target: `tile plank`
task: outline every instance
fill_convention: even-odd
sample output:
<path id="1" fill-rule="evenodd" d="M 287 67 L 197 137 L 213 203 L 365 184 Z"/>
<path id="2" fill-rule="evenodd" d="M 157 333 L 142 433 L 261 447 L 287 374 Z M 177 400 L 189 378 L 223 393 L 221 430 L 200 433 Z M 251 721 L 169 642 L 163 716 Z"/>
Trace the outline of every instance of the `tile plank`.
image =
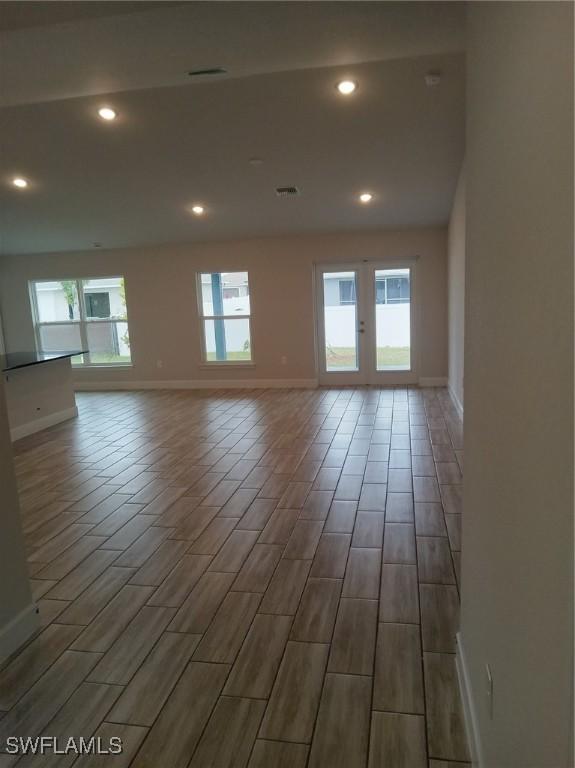
<path id="1" fill-rule="evenodd" d="M 259 734 L 260 738 L 282 741 L 291 741 L 301 743 L 310 743 L 312 738 L 314 723 L 319 704 L 324 673 L 329 649 L 329 645 L 296 642 L 290 641 L 287 646 L 264 716 Z"/>
<path id="2" fill-rule="evenodd" d="M 371 690 L 371 680 L 367 677 L 327 673 L 326 675 L 308 764 L 309 768 L 362 768 L 366 765 L 370 724 Z"/>
<path id="3" fill-rule="evenodd" d="M 223 664 L 211 664 L 191 661 L 188 665 L 164 706 L 132 763 L 130 768 L 186 768 L 200 739 L 213 708 L 220 694 L 230 667 Z"/>

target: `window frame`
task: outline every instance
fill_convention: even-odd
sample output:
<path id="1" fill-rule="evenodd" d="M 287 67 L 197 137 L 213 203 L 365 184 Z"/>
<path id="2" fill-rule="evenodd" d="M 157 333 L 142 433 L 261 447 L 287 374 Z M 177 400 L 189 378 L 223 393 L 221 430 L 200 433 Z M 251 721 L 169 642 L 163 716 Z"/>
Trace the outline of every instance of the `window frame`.
<path id="1" fill-rule="evenodd" d="M 128 304 L 126 282 L 125 275 L 94 275 L 87 277 L 64 277 L 36 278 L 28 281 L 29 294 L 34 330 L 36 348 L 39 353 L 43 352 L 40 330 L 41 326 L 72 325 L 78 325 L 80 337 L 80 347 L 87 351 L 82 353 L 82 362 L 73 362 L 74 370 L 85 368 L 126 368 L 133 367 L 132 347 L 130 342 L 130 362 L 113 362 L 99 363 L 91 362 L 89 349 L 87 327 L 90 324 L 123 322 L 127 324 L 129 334 L 130 324 L 128 313 Z M 125 318 L 121 319 L 111 318 L 93 318 L 87 319 L 86 308 L 83 286 L 83 281 L 120 279 L 124 280 L 124 289 L 126 296 L 126 307 Z M 65 281 L 75 282 L 76 286 L 79 316 L 78 320 L 52 321 L 40 321 L 39 311 L 35 287 L 37 283 L 56 282 L 63 282 Z"/>
<path id="2" fill-rule="evenodd" d="M 339 306 L 351 306 L 357 303 L 357 288 L 354 279 L 350 278 L 338 278 L 339 300 Z M 350 284 L 350 295 L 353 294 L 351 300 L 342 300 L 342 283 Z"/>
<path id="3" fill-rule="evenodd" d="M 198 315 L 201 356 L 201 366 L 206 368 L 229 367 L 255 367 L 255 354 L 252 329 L 253 308 L 249 274 L 249 270 L 244 268 L 225 269 L 196 271 L 196 294 Z M 204 315 L 202 284 L 201 279 L 203 274 L 242 273 L 246 273 L 248 282 L 248 292 L 250 308 L 250 314 L 220 315 Z M 251 360 L 208 360 L 206 344 L 205 324 L 206 320 L 218 320 L 248 319 Z"/>

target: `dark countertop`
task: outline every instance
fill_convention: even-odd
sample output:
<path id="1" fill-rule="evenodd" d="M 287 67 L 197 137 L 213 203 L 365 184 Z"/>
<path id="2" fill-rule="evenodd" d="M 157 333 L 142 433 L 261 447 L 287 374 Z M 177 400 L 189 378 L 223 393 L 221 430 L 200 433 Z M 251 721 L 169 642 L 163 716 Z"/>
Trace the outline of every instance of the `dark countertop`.
<path id="1" fill-rule="evenodd" d="M 72 351 L 62 352 L 44 353 L 33 351 L 26 351 L 10 353 L 0 356 L 1 371 L 6 372 L 25 367 L 32 366 L 56 360 L 69 358 L 83 354 L 87 350 L 74 350 Z"/>

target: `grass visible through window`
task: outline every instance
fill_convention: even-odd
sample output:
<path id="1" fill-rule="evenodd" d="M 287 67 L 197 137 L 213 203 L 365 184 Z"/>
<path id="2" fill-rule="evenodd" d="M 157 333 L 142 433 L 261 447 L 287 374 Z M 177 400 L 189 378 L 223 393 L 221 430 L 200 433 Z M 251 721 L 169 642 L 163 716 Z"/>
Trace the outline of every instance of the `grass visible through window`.
<path id="1" fill-rule="evenodd" d="M 226 357 L 225 361 L 221 361 L 219 362 L 232 361 L 244 361 L 251 362 L 251 353 L 248 349 L 244 351 L 229 351 L 226 353 Z M 216 354 L 215 352 L 207 352 L 207 361 L 217 361 Z"/>
<path id="2" fill-rule="evenodd" d="M 119 355 L 111 353 L 110 354 L 102 353 L 90 353 L 90 362 L 93 364 L 115 364 L 122 363 L 127 364 L 131 363 L 131 357 L 128 355 Z M 83 356 L 80 356 L 72 358 L 72 365 L 81 365 L 84 361 Z"/>
<path id="3" fill-rule="evenodd" d="M 378 369 L 389 367 L 409 368 L 410 364 L 410 347 L 395 347 L 387 346 L 377 348 L 377 365 Z M 354 348 L 340 347 L 332 347 L 328 349 L 326 357 L 328 370 L 336 368 L 338 369 L 355 368 L 356 364 L 356 352 Z"/>

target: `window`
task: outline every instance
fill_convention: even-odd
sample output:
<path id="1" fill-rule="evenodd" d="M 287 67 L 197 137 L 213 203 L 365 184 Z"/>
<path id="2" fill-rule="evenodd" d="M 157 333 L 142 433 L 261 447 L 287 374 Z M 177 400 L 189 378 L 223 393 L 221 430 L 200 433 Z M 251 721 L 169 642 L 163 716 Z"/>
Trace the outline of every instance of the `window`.
<path id="1" fill-rule="evenodd" d="M 378 371 L 409 371 L 411 367 L 411 321 L 410 284 L 411 272 L 409 268 L 375 270 L 376 292 L 375 318 L 376 324 L 376 367 Z M 379 300 L 384 289 L 383 300 Z"/>
<path id="2" fill-rule="evenodd" d="M 339 291 L 340 305 L 349 304 L 355 304 L 356 299 L 355 290 L 355 280 L 346 279 L 344 280 L 339 280 Z"/>
<path id="3" fill-rule="evenodd" d="M 408 277 L 391 277 L 386 279 L 387 303 L 408 303 L 410 298 L 409 283 Z"/>
<path id="4" fill-rule="evenodd" d="M 110 298 L 108 293 L 85 293 L 86 311 L 87 318 L 110 318 Z"/>
<path id="5" fill-rule="evenodd" d="M 330 372 L 350 372 L 359 370 L 358 321 L 356 299 L 356 284 L 358 277 L 356 271 L 340 272 L 324 271 L 322 277 L 323 283 L 324 337 L 325 371 Z M 339 301 L 334 300 L 336 294 L 335 287 L 339 288 Z"/>
<path id="6" fill-rule="evenodd" d="M 76 349 L 88 350 L 86 354 L 72 359 L 73 365 L 116 365 L 129 364 L 131 360 L 126 303 L 123 277 L 72 279 L 56 281 L 33 281 L 30 285 L 38 351 L 47 352 L 66 351 Z"/>
<path id="7" fill-rule="evenodd" d="M 248 272 L 217 272 L 215 273 L 199 273 L 198 278 L 199 308 L 202 325 L 204 360 L 209 363 L 253 362 L 252 351 L 250 321 L 251 314 L 248 276 Z"/>
<path id="8" fill-rule="evenodd" d="M 409 303 L 410 297 L 409 278 L 402 276 L 392 276 L 394 277 L 380 278 L 376 278 L 376 304 L 388 304 Z"/>
<path id="9" fill-rule="evenodd" d="M 385 291 L 386 287 L 386 283 L 385 279 L 376 279 L 376 304 L 386 304 L 386 293 Z"/>

